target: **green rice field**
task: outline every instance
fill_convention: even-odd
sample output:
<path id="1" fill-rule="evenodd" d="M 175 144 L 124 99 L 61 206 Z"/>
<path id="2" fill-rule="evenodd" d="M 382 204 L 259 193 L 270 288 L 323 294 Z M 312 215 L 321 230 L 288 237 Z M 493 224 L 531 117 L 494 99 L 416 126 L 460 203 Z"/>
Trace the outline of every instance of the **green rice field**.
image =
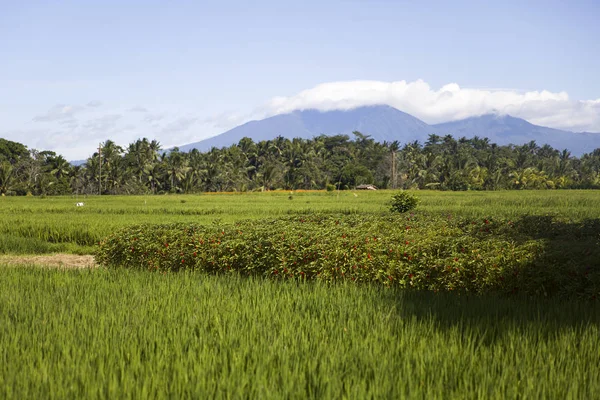
<path id="1" fill-rule="evenodd" d="M 68 252 L 80 254 L 91 253 L 95 244 L 118 228 L 134 224 L 153 223 L 191 222 L 204 224 L 232 222 L 247 219 L 256 219 L 315 213 L 342 214 L 387 214 L 392 191 L 342 191 L 338 192 L 277 192 L 238 194 L 167 195 L 163 196 L 91 196 L 86 198 L 78 197 L 0 197 L 0 253 L 15 253 L 28 254 L 35 253 Z M 424 191 L 416 192 L 421 201 L 418 211 L 473 217 L 518 217 L 525 214 L 544 215 L 555 215 L 572 220 L 580 220 L 588 218 L 600 218 L 600 191 L 543 191 L 449 192 Z M 84 207 L 75 207 L 76 202 L 84 202 Z"/>
<path id="2" fill-rule="evenodd" d="M 333 398 L 588 399 L 597 397 L 600 392 L 600 307 L 598 300 L 517 295 L 455 293 L 409 290 L 377 284 L 273 279 L 258 276 L 242 277 L 239 273 L 207 274 L 197 270 L 176 272 L 112 267 L 69 269 L 0 265 L 0 398 L 225 398 L 280 399 Z M 343 192 L 289 192 L 117 197 L 0 197 L 0 253 L 11 256 L 59 253 L 92 254 L 107 235 L 129 225 L 182 222 L 215 226 L 246 220 L 269 220 L 308 215 L 369 217 L 388 216 L 391 191 Z M 440 216 L 478 220 L 518 219 L 524 216 L 553 216 L 571 228 L 600 218 L 600 191 L 446 192 L 416 192 L 421 201 L 414 213 L 421 220 Z M 600 232 L 597 240 L 585 233 L 586 268 L 596 271 L 600 266 L 594 256 L 600 243 Z M 540 245 L 573 246 L 580 238 L 571 242 L 543 237 Z M 557 260 L 552 253 L 541 260 Z"/>

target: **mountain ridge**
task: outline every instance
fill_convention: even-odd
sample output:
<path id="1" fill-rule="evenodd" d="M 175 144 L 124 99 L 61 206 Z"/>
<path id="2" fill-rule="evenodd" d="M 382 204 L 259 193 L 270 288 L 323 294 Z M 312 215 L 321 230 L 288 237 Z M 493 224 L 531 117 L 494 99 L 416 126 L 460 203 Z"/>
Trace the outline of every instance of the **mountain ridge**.
<path id="1" fill-rule="evenodd" d="M 567 149 L 575 155 L 580 155 L 600 147 L 600 133 L 582 132 L 575 132 L 540 126 L 514 116 L 490 113 L 454 121 L 430 125 L 409 114 L 387 105 L 374 105 L 345 110 L 320 111 L 315 109 L 296 110 L 289 113 L 276 115 L 260 120 L 249 121 L 213 137 L 196 142 L 177 146 L 183 153 L 195 149 L 208 152 L 212 147 L 227 147 L 237 143 L 244 137 L 249 137 L 254 141 L 271 140 L 278 136 L 290 139 L 295 138 L 309 139 L 321 135 L 350 134 L 355 130 L 367 135 L 379 142 L 391 142 L 397 140 L 402 144 L 417 141 L 424 143 L 430 134 L 451 135 L 456 138 L 478 136 L 487 138 L 492 142 L 502 145 L 514 144 L 519 145 L 535 140 L 539 145 L 548 144 L 557 149 Z"/>
<path id="2" fill-rule="evenodd" d="M 370 106 L 360 107 L 350 110 L 337 110 L 322 112 L 315 109 L 297 110 L 290 113 L 277 115 L 260 120 L 251 121 L 233 128 L 223 133 L 201 141 L 183 145 L 178 147 L 180 151 L 188 151 L 195 148 L 201 151 L 207 151 L 211 148 L 229 146 L 236 143 L 243 137 L 249 137 L 256 141 L 273 139 L 279 135 L 291 139 L 296 137 L 306 139 L 310 139 L 319 135 L 351 134 L 354 130 L 368 134 L 379 142 L 397 140 L 397 133 L 400 126 L 405 137 L 415 138 L 412 140 L 426 140 L 427 136 L 434 132 L 431 126 L 411 115 L 386 105 L 384 106 Z"/>

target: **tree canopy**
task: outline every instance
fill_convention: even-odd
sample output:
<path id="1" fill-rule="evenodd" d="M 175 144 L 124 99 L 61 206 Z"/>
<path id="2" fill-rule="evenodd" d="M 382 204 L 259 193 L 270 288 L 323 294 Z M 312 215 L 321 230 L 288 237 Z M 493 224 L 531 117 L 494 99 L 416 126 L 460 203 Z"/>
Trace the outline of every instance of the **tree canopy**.
<path id="1" fill-rule="evenodd" d="M 22 144 L 0 138 L 0 194 L 89 194 L 191 193 L 195 192 L 318 189 L 331 188 L 352 189 L 361 184 L 373 184 L 380 188 L 458 190 L 600 188 L 600 147 L 578 158 L 572 156 L 569 151 L 555 149 L 548 145 L 540 146 L 534 141 L 521 145 L 500 146 L 477 136 L 472 138 L 431 135 L 425 143 L 376 142 L 366 134 L 355 131 L 352 138 L 346 135 L 320 136 L 310 139 L 288 139 L 280 136 L 270 140 L 255 142 L 250 138 L 244 138 L 234 145 L 202 152 L 195 150 L 185 153 L 176 148 L 164 152 L 157 140 L 139 139 L 124 148 L 109 139 L 83 165 L 74 166 L 52 151 L 29 150 Z"/>

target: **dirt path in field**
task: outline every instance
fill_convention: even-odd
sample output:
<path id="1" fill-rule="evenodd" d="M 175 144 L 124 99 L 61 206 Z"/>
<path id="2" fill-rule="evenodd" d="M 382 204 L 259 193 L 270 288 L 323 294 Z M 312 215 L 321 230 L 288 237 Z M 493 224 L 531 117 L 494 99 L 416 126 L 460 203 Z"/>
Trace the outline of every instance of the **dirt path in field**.
<path id="1" fill-rule="evenodd" d="M 49 255 L 0 255 L 0 264 L 13 265 L 33 265 L 47 267 L 72 268 L 92 268 L 96 266 L 92 255 L 55 254 Z"/>

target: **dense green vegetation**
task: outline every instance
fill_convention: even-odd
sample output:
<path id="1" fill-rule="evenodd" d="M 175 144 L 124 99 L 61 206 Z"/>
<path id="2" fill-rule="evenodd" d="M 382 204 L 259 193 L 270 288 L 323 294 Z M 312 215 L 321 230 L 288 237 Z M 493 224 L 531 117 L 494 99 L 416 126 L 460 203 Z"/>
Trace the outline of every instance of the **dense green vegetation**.
<path id="1" fill-rule="evenodd" d="M 415 214 L 407 216 L 323 216 L 315 215 L 205 226 L 192 224 L 144 225 L 123 228 L 102 241 L 96 256 L 97 261 L 105 266 L 162 271 L 196 270 L 216 274 L 240 273 L 245 276 L 269 277 L 274 279 L 319 280 L 330 282 L 349 281 L 357 283 L 375 283 L 407 289 L 477 293 L 525 293 L 529 295 L 600 298 L 600 249 L 599 245 L 600 219 L 572 223 L 556 220 L 552 217 L 526 216 L 514 221 L 506 219 L 473 219 Z"/>
<path id="2" fill-rule="evenodd" d="M 160 274 L 126 270 L 103 270 L 66 271 L 25 268 L 1 268 L 0 289 L 0 398 L 345 398 L 479 398 L 502 399 L 531 398 L 594 398 L 600 390 L 600 365 L 597 351 L 600 345 L 600 309 L 597 304 L 558 301 L 414 293 L 378 286 L 334 285 L 211 276 L 196 273 Z"/>
<path id="3" fill-rule="evenodd" d="M 141 139 L 123 148 L 108 140 L 81 166 L 72 166 L 61 156 L 49 151 L 28 150 L 21 144 L 0 139 L 0 194 L 100 194 L 189 193 L 204 192 L 315 189 L 351 189 L 361 184 L 374 184 L 380 188 L 406 188 L 456 190 L 541 189 L 568 188 L 600 188 L 600 149 L 592 149 L 578 159 L 565 150 L 560 151 L 548 145 L 540 146 L 533 141 L 524 145 L 499 146 L 484 138 L 456 138 L 431 135 L 426 143 L 377 143 L 367 135 L 355 132 L 353 141 L 346 135 L 320 136 L 310 140 L 277 138 L 256 143 L 245 137 L 236 145 L 203 153 L 196 150 L 184 154 L 177 149 L 162 153 L 159 142 Z"/>

